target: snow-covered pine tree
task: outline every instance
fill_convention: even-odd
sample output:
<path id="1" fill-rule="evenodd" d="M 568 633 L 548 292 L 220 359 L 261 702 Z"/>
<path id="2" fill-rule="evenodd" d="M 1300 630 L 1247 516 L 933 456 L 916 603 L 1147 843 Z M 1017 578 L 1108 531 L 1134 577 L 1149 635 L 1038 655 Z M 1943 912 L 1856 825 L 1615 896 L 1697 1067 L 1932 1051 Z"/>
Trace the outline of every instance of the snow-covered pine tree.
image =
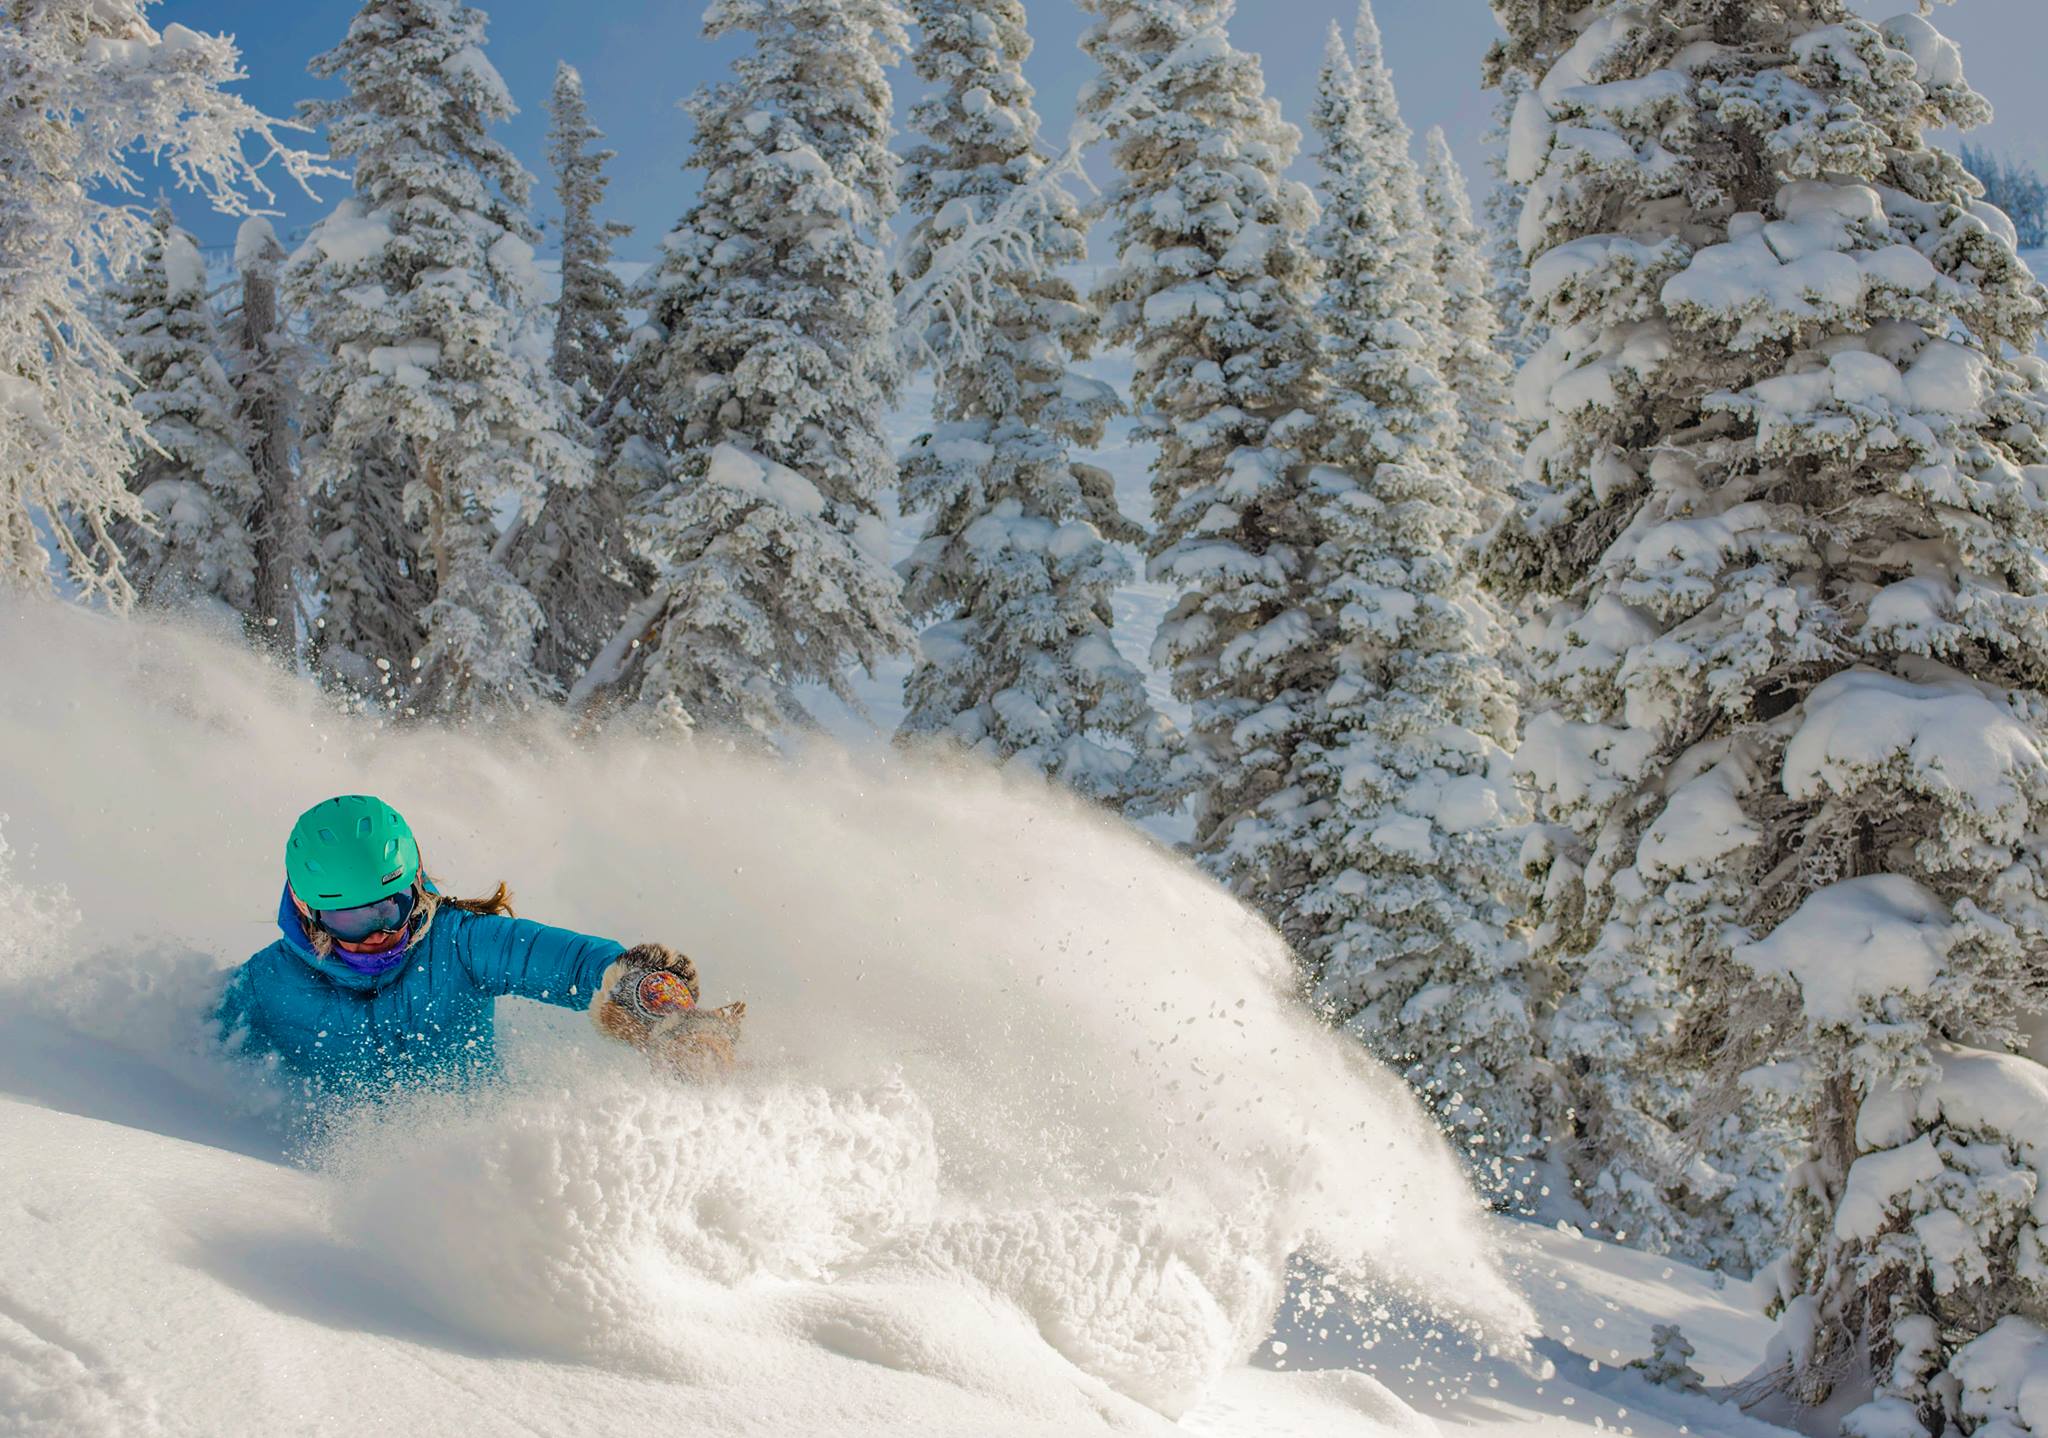
<path id="1" fill-rule="evenodd" d="M 1743 1114 L 1760 1084 L 1796 1116 L 1809 1157 L 1796 1173 L 1787 1337 L 1773 1380 L 1808 1404 L 1869 1379 L 1879 1396 L 1848 1423 L 1861 1434 L 1942 1431 L 1943 1390 L 1958 1345 L 2041 1299 L 2038 1262 L 2000 1166 L 2034 1151 L 2018 1107 L 1960 1079 L 1954 1045 L 2010 1043 L 2016 1006 L 2041 1002 L 2048 923 L 2043 831 L 2048 513 L 2037 492 L 2048 376 L 2031 356 L 2048 304 L 1953 158 L 1926 144 L 1926 130 L 1984 118 L 1953 47 L 1917 15 L 1873 27 L 1845 5 L 1596 4 L 1565 13 L 1531 0 L 1495 0 L 1508 40 L 1496 60 L 1541 77 L 1515 116 L 1514 178 L 1531 186 L 1521 232 L 1550 339 L 1524 372 L 1524 393 L 1546 417 L 1498 563 L 1526 591 L 1554 596 L 1523 753 L 1551 828 L 1530 857 L 1546 867 L 1543 937 L 1569 979 L 1553 1037 L 1582 1120 L 1575 1166 L 1590 1202 L 1634 1235 L 1743 1256 L 1770 1247 L 1770 1127 Z"/>
<path id="2" fill-rule="evenodd" d="M 1376 156 L 1371 162 L 1386 176 L 1386 202 L 1393 206 L 1397 240 L 1408 260 L 1403 266 L 1376 260 L 1377 282 L 1395 291 L 1406 322 L 1421 340 L 1417 352 L 1426 355 L 1441 377 L 1452 343 L 1444 322 L 1445 296 L 1436 272 L 1436 239 L 1426 207 L 1421 178 L 1413 157 L 1413 136 L 1402 115 L 1372 0 L 1359 0 L 1352 37 L 1350 68 L 1357 97 L 1353 115 L 1361 128 L 1359 141 Z"/>
<path id="3" fill-rule="evenodd" d="M 1726 235 L 1726 214 L 1692 216 L 1678 167 L 1655 174 L 1626 140 L 1604 161 L 1550 147 L 1549 94 L 1572 85 L 1582 51 L 1546 76 L 1534 46 L 1557 60 L 1579 31 L 1511 0 L 1501 9 L 1510 56 L 1531 55 L 1545 93 L 1525 93 L 1512 122 L 1510 181 L 1529 187 L 1517 243 L 1535 259 L 1532 318 L 1552 331 L 1518 381 L 1525 414 L 1547 420 L 1489 562 L 1507 599 L 1537 611 L 1520 754 L 1536 786 L 1541 827 L 1525 856 L 1541 880 L 1537 945 L 1562 972 L 1549 1056 L 1566 1087 L 1574 1131 L 1554 1137 L 1575 1192 L 1602 1225 L 1646 1247 L 1746 1265 L 1762 1259 L 1774 1237 L 1743 1169 L 1718 1167 L 1688 1131 L 1704 1108 L 1705 1056 L 1722 1013 L 1713 994 L 1686 988 L 1696 948 L 1713 942 L 1738 914 L 1746 885 L 1715 868 L 1724 848 L 1739 856 L 1753 836 L 1734 795 L 1748 773 L 1742 761 L 1719 765 L 1714 741 L 1687 755 L 1707 712 L 1693 696 L 1705 675 L 1665 693 L 1666 675 L 1647 667 L 1665 630 L 1681 628 L 1701 598 L 1683 587 L 1688 564 L 1715 570 L 1772 538 L 1768 529 L 1691 553 L 1679 545 L 1700 461 L 1675 449 L 1679 437 L 1722 464 L 1704 408 L 1734 356 L 1709 336 L 1690 337 L 1683 357 L 1666 355 L 1674 331 L 1662 308 L 1662 283 L 1683 265 L 1701 225 Z M 1755 654 L 1770 655 L 1767 610 L 1722 606 L 1709 595 L 1708 614 L 1723 625 L 1760 624 Z M 1645 91 L 1635 115 L 1593 117 L 1630 136 L 1666 120 Z M 1615 33 L 1640 34 L 1614 6 L 1587 28 L 1589 49 Z M 1682 158 L 1697 170 L 1706 136 L 1691 124 L 1670 134 L 1690 142 Z M 1672 546 L 1634 572 L 1645 531 Z M 1759 1121 L 1748 1135 L 1763 1157 L 1770 1131 Z M 1751 175 L 1748 200 L 1761 203 L 1762 176 Z M 1626 95 L 1594 91 L 1596 104 Z"/>
<path id="4" fill-rule="evenodd" d="M 1317 214 L 1313 195 L 1285 175 L 1300 138 L 1266 94 L 1259 59 L 1233 47 L 1219 29 L 1232 12 L 1229 0 L 1083 0 L 1096 18 L 1081 41 L 1101 70 L 1080 97 L 1084 115 L 1110 114 L 1134 79 L 1160 71 L 1149 101 L 1115 124 L 1108 136 L 1121 179 L 1111 200 L 1117 260 L 1097 292 L 1108 337 L 1137 351 L 1133 396 L 1140 434 L 1158 441 L 1149 573 L 1180 593 L 1160 630 L 1153 657 L 1193 709 L 1191 744 L 1206 775 L 1197 808 L 1194 850 L 1220 877 L 1271 915 L 1285 912 L 1307 880 L 1305 860 L 1278 841 L 1250 854 L 1243 828 L 1264 824 L 1320 697 L 1328 662 L 1308 608 L 1308 565 L 1318 539 L 1305 503 L 1304 467 L 1293 447 L 1314 413 L 1312 300 L 1316 271 L 1305 237 Z"/>
<path id="5" fill-rule="evenodd" d="M 148 243 L 149 226 L 131 209 L 103 198 L 109 191 L 133 193 L 127 158 L 148 151 L 186 188 L 227 213 L 246 213 L 249 194 L 269 198 L 257 165 L 273 159 L 302 186 L 319 169 L 311 157 L 278 143 L 275 123 L 222 88 L 242 77 L 233 43 L 173 24 L 160 34 L 143 18 L 149 0 L 10 0 L 0 7 L 0 80 L 8 99 L 0 109 L 0 584 L 46 591 L 51 577 L 37 522 L 45 517 L 78 585 L 123 607 L 132 597 L 110 532 L 115 524 L 141 519 L 140 498 L 123 482 L 145 422 L 134 408 L 118 352 L 89 307 L 105 273 L 123 274 Z M 250 137 L 264 153 L 253 158 L 244 147 Z"/>
<path id="6" fill-rule="evenodd" d="M 1510 753 L 1517 718 L 1510 687 L 1496 657 L 1501 626 L 1463 557 L 1482 522 L 1480 492 L 1459 473 L 1457 403 L 1433 361 L 1429 340 L 1446 303 L 1413 268 L 1403 224 L 1421 184 L 1382 60 L 1356 70 L 1333 26 L 1313 119 L 1320 141 L 1326 203 L 1314 244 L 1324 267 L 1325 393 L 1313 442 L 1310 511 L 1321 540 L 1314 557 L 1312 612 L 1330 660 L 1284 788 L 1239 832 L 1238 845 L 1262 853 L 1279 840 L 1306 856 L 1309 882 L 1280 920 L 1312 977 L 1316 1002 L 1405 1075 L 1462 1144 L 1488 1192 L 1506 1204 L 1528 1200 L 1541 1077 L 1523 945 L 1509 931 L 1516 918 L 1515 872 L 1522 816 Z M 1366 5 L 1360 30 L 1370 36 L 1374 18 Z"/>
<path id="7" fill-rule="evenodd" d="M 581 417 L 600 428 L 597 462 L 589 484 L 552 488 L 538 513 L 518 533 L 510 550 L 512 570 L 538 603 L 546 621 L 535 646 L 535 666 L 566 692 L 575 686 L 649 579 L 631 551 L 625 523 L 636 492 L 624 485 L 625 468 L 613 462 L 606 436 L 619 402 L 615 390 L 630 335 L 624 285 L 612 268 L 612 246 L 630 227 L 596 217 L 608 180 L 603 169 L 615 152 L 595 147 L 605 138 L 589 119 L 581 76 L 573 66 L 560 62 L 550 103 L 549 156 L 561 210 L 561 291 L 554 307 L 553 374 L 573 391 Z"/>
<path id="8" fill-rule="evenodd" d="M 256 644 L 282 654 L 297 653 L 300 585 L 308 557 L 306 505 L 294 460 L 296 403 L 304 357 L 279 308 L 279 279 L 287 256 L 267 218 L 250 217 L 239 229 L 234 259 L 241 283 L 241 303 L 230 324 L 230 376 L 238 396 L 238 414 L 258 493 L 250 521 L 254 562 L 251 631 Z"/>
<path id="9" fill-rule="evenodd" d="M 598 463 L 588 484 L 553 487 L 540 510 L 512 539 L 509 562 L 517 579 L 534 598 L 545 620 L 532 652 L 536 668 L 565 693 L 573 691 L 604 646 L 613 638 L 629 609 L 652 582 L 652 569 L 633 549 L 629 526 L 633 505 L 644 486 L 612 450 L 607 432 L 596 438 Z"/>
<path id="10" fill-rule="evenodd" d="M 234 391 L 220 356 L 215 317 L 207 291 L 204 263 L 191 236 L 177 228 L 168 200 L 160 200 L 152 219 L 152 240 L 139 262 L 110 293 L 115 344 L 131 375 L 132 405 L 146 426 L 128 480 L 149 520 L 115 530 L 126 578 L 146 605 L 166 608 L 224 607 L 245 621 L 254 608 L 255 559 L 251 522 L 259 492 Z"/>
<path id="11" fill-rule="evenodd" d="M 895 203 L 895 162 L 888 148 L 892 103 L 887 71 L 907 46 L 903 16 L 893 0 L 714 0 L 705 19 L 712 37 L 751 32 L 756 42 L 729 82 L 703 89 L 688 104 L 697 127 L 692 162 L 705 173 L 703 188 L 640 289 L 656 334 L 638 350 L 629 382 L 635 431 L 618 441 L 617 462 L 667 476 L 634 515 L 635 544 L 655 576 L 577 698 L 595 701 L 614 686 L 660 717 L 750 743 L 766 743 L 781 726 L 810 722 L 797 690 L 819 683 L 850 699 L 847 671 L 909 648 L 911 639 L 877 498 L 896 477 L 883 417 L 899 381 L 884 227 Z"/>
<path id="12" fill-rule="evenodd" d="M 1484 252 L 1489 276 L 1487 295 L 1500 324 L 1500 348 L 1516 371 L 1545 338 L 1528 302 L 1529 272 L 1519 239 L 1520 218 L 1528 187 L 1509 178 L 1509 143 L 1512 118 L 1520 98 L 1531 87 L 1528 75 L 1513 68 L 1500 74 L 1496 121 L 1486 137 L 1490 147 L 1488 166 L 1494 182 L 1483 203 Z M 1522 429 L 1517 415 L 1517 434 Z"/>
<path id="13" fill-rule="evenodd" d="M 1702 1394 L 1706 1391 L 1704 1378 L 1689 1362 L 1696 1354 L 1696 1349 L 1677 1324 L 1656 1324 L 1651 1327 L 1651 1354 L 1628 1364 L 1629 1370 L 1639 1373 L 1644 1382 L 1683 1393 Z"/>
<path id="14" fill-rule="evenodd" d="M 362 695 L 376 695 L 384 706 L 399 705 L 410 666 L 404 656 L 418 653 L 426 639 L 419 617 L 433 598 L 431 577 L 417 550 L 416 535 L 405 506 L 406 473 L 395 456 L 367 455 L 358 459 L 351 478 L 313 487 L 325 439 L 321 420 L 331 406 L 314 391 L 309 377 L 303 459 L 309 534 L 308 587 L 318 593 L 320 606 L 307 642 L 307 655 L 316 672 Z"/>
<path id="15" fill-rule="evenodd" d="M 1431 129 L 1426 138 L 1422 180 L 1424 201 L 1434 242 L 1433 271 L 1443 295 L 1443 322 L 1448 345 L 1441 376 L 1455 400 L 1460 432 L 1455 456 L 1460 474 L 1481 503 L 1480 522 L 1489 527 L 1506 500 L 1519 468 L 1518 442 L 1514 433 L 1512 411 L 1513 365 L 1503 348 L 1501 323 L 1488 295 L 1489 274 L 1473 219 L 1466 181 L 1441 127 Z"/>
<path id="16" fill-rule="evenodd" d="M 972 353 L 947 353 L 947 334 L 929 341 L 941 358 L 934 429 L 914 443 L 904 465 L 903 507 L 931 511 L 922 540 L 904 570 L 909 611 L 927 622 L 900 737 L 951 740 L 1000 761 L 1053 777 L 1087 796 L 1138 814 L 1173 800 L 1171 733 L 1147 697 L 1142 673 L 1118 652 L 1112 634 L 1111 594 L 1132 575 L 1116 544 L 1142 541 L 1143 531 L 1119 512 L 1109 474 L 1076 460 L 1074 449 L 1094 445 L 1120 406 L 1113 389 L 1069 369 L 1094 343 L 1098 317 L 1055 268 L 1086 257 L 1085 221 L 1073 200 L 1056 187 L 1026 221 L 1028 257 L 988 275 Z M 941 251 L 1040 174 L 1039 121 L 1022 67 L 1031 47 L 1021 0 L 911 0 L 921 35 L 915 68 L 935 89 L 911 114 L 924 138 L 907 156 L 903 198 L 917 218 L 905 244 L 900 275 L 914 282 Z"/>
<path id="17" fill-rule="evenodd" d="M 599 219 L 596 213 L 609 182 L 603 170 L 617 152 L 597 147 L 605 137 L 590 120 L 581 74 L 565 61 L 559 62 L 548 108 L 552 119 L 547 154 L 555 175 L 557 199 L 561 207 L 560 256 L 561 288 L 554 309 L 552 368 L 555 376 L 577 394 L 579 412 L 588 420 L 610 393 L 629 335 L 624 284 L 612 269 L 613 242 L 631 233 L 629 225 Z"/>
<path id="18" fill-rule="evenodd" d="M 309 379 L 321 407 L 307 475 L 317 488 L 315 565 L 328 603 L 322 618 L 322 666 L 355 686 L 375 686 L 381 667 L 393 698 L 414 711 L 457 715 L 528 706 L 553 690 L 532 659 L 541 610 L 507 566 L 500 544 L 500 512 L 536 513 L 550 485 L 587 483 L 590 463 L 567 389 L 551 375 L 525 207 L 531 178 L 488 128 L 515 113 L 508 91 L 484 53 L 485 15 L 454 0 L 366 0 L 341 44 L 312 62 L 315 74 L 342 78 L 347 94 L 304 106 L 307 117 L 326 126 L 334 154 L 355 161 L 355 195 L 317 227 L 288 268 L 289 292 L 325 362 Z M 393 665 L 404 682 L 389 687 Z"/>

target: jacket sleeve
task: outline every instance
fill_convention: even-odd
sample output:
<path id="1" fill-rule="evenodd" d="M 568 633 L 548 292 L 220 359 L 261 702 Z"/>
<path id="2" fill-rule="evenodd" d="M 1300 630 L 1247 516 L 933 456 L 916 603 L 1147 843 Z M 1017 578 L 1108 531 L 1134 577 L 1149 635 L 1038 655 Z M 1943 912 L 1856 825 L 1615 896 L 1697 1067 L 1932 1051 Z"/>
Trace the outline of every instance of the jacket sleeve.
<path id="1" fill-rule="evenodd" d="M 494 995 L 522 997 L 574 1009 L 589 1007 L 605 970 L 624 950 L 623 944 L 521 919 L 490 915 L 464 915 L 457 936 L 456 950 L 477 989 Z"/>
<path id="2" fill-rule="evenodd" d="M 229 972 L 212 1014 L 215 1040 L 230 1052 L 245 1058 L 256 1058 L 274 1049 L 258 1019 L 255 990 L 252 973 L 255 961 L 251 960 Z"/>

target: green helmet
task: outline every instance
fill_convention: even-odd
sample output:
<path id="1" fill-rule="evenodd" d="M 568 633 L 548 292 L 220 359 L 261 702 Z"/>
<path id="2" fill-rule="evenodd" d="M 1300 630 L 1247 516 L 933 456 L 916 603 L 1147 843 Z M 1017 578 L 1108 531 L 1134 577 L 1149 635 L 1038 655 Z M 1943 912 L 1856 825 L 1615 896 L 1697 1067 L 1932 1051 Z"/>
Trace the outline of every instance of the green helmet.
<path id="1" fill-rule="evenodd" d="M 420 872 L 419 848 L 407 821 L 394 809 L 376 797 L 355 795 L 331 798 L 303 813 L 292 828 L 285 855 L 287 875 L 292 890 L 309 909 L 339 909 L 365 905 L 410 888 Z"/>

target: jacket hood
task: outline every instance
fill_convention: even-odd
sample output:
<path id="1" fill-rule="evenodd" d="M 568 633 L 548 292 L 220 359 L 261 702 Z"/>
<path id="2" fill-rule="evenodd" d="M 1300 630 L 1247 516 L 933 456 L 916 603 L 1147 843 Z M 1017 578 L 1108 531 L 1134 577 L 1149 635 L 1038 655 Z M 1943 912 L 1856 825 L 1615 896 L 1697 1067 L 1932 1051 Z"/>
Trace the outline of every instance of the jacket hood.
<path id="1" fill-rule="evenodd" d="M 337 960 L 320 957 L 316 952 L 287 885 L 282 891 L 277 921 L 285 946 L 323 977 L 339 986 L 361 992 L 375 991 L 392 983 L 408 968 L 422 933 L 416 924 L 410 928 L 405 944 L 398 952 L 397 960 L 387 968 L 375 973 L 360 972 Z"/>

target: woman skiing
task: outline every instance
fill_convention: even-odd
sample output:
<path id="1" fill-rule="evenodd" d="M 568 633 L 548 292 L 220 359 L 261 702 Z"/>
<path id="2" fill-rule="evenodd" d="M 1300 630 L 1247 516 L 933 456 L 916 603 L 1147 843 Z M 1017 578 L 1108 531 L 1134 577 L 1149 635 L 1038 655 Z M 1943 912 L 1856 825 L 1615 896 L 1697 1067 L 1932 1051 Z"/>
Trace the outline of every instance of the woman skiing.
<path id="1" fill-rule="evenodd" d="M 692 961 L 657 943 L 633 947 L 513 917 L 505 885 L 481 901 L 441 895 L 422 866 L 418 843 L 403 816 L 378 798 L 357 795 L 328 799 L 298 818 L 284 853 L 287 882 L 277 911 L 281 938 L 232 973 L 217 1011 L 222 1033 L 232 1049 L 251 1057 L 272 1057 L 283 1070 L 321 1091 L 377 1091 L 423 1082 L 465 1082 L 496 1070 L 494 1001 L 507 994 L 591 1012 L 601 1032 L 645 1049 L 658 1064 L 682 1074 L 700 1074 L 729 1067 L 742 1005 L 708 1015 L 697 1012 L 698 980 Z"/>

